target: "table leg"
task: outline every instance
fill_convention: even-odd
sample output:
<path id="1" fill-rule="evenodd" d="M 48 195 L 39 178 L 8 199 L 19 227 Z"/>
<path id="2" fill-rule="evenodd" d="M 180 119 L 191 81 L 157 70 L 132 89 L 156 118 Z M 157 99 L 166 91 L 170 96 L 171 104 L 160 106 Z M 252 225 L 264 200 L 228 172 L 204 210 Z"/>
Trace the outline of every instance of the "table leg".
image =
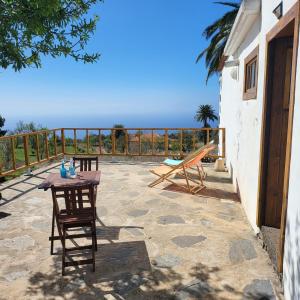
<path id="1" fill-rule="evenodd" d="M 54 254 L 53 249 L 54 251 L 53 247 L 54 249 L 54 228 L 55 224 L 54 223 L 55 221 L 54 208 L 53 206 L 52 221 L 51 236 L 51 247 L 50 254 L 52 255 Z"/>

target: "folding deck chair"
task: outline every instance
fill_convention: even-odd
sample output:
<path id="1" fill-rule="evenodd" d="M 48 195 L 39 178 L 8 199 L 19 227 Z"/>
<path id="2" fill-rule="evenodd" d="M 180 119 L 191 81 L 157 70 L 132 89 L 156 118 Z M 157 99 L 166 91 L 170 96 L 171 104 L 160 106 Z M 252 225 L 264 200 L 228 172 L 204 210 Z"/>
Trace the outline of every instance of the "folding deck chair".
<path id="1" fill-rule="evenodd" d="M 185 160 L 179 160 L 167 158 L 163 162 L 164 165 L 171 166 L 177 166 Z M 190 154 L 185 158 L 188 159 L 191 157 L 192 157 L 203 150 L 204 149 L 210 146 L 213 146 L 215 142 L 214 139 L 207 144 L 196 151 Z M 206 176 L 207 175 L 203 167 L 201 160 L 200 160 L 198 164 L 198 166 L 199 166 L 203 176 L 202 177 L 204 180 Z"/>
<path id="2" fill-rule="evenodd" d="M 201 159 L 203 159 L 209 152 L 213 150 L 216 146 L 212 144 L 208 144 L 193 153 L 189 155 L 182 161 L 176 165 L 169 165 L 165 164 L 154 169 L 149 171 L 152 173 L 159 177 L 159 178 L 152 182 L 148 187 L 153 187 L 165 181 L 167 181 L 178 186 L 182 187 L 190 193 L 195 194 L 205 187 L 203 183 L 203 174 L 201 163 Z M 186 181 L 186 185 L 179 184 L 171 179 L 174 175 L 179 175 L 183 177 Z M 196 168 L 197 174 L 197 179 L 194 178 L 186 171 L 190 168 Z M 191 182 L 197 185 L 192 186 Z"/>

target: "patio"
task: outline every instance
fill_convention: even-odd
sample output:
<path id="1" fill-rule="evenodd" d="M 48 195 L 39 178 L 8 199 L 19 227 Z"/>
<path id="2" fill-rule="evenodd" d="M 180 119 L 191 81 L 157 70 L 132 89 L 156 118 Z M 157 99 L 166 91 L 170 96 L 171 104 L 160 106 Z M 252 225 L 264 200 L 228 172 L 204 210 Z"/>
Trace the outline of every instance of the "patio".
<path id="1" fill-rule="evenodd" d="M 48 240 L 51 224 L 52 204 L 51 191 L 44 192 L 35 188 L 51 172 L 58 172 L 59 166 L 55 164 L 36 170 L 33 177 L 21 177 L 0 185 L 3 198 L 0 202 L 0 299 L 263 299 L 272 299 L 281 298 L 280 284 L 267 254 L 263 249 L 247 221 L 242 207 L 233 191 L 230 178 L 227 173 L 216 173 L 210 165 L 206 165 L 208 176 L 206 181 L 207 189 L 203 190 L 197 196 L 175 191 L 166 183 L 151 189 L 146 186 L 155 178 L 148 171 L 156 163 L 134 162 L 115 162 L 101 161 L 99 168 L 102 173 L 101 183 L 98 189 L 97 210 L 100 218 L 97 230 L 99 248 L 96 257 L 96 272 L 92 274 L 90 266 L 67 269 L 67 276 L 61 277 L 61 255 L 50 256 L 50 244 Z M 60 249 L 59 241 L 56 245 Z"/>

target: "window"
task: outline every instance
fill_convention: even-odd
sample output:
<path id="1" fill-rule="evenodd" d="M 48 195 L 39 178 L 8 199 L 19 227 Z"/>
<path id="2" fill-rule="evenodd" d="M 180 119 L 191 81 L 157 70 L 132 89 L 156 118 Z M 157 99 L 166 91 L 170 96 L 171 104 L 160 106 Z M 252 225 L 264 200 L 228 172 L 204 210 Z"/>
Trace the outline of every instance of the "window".
<path id="1" fill-rule="evenodd" d="M 245 75 L 244 84 L 243 99 L 246 100 L 255 99 L 257 96 L 257 92 L 258 62 L 258 46 L 245 60 L 245 69 L 244 71 Z"/>

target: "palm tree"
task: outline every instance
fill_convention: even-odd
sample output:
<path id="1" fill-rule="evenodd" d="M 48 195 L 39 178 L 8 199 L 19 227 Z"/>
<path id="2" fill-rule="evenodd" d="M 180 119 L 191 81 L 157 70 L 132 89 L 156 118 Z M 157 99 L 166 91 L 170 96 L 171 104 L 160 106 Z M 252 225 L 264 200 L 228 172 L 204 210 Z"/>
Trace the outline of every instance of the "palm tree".
<path id="1" fill-rule="evenodd" d="M 5 124 L 5 118 L 3 118 L 0 114 L 0 136 L 4 136 L 7 132 L 6 130 L 2 130 L 2 126 L 3 128 Z"/>
<path id="2" fill-rule="evenodd" d="M 203 122 L 203 127 L 205 128 L 209 128 L 210 126 L 209 122 L 207 121 L 214 121 L 219 119 L 215 113 L 215 111 L 212 106 L 213 105 L 206 104 L 208 105 L 200 105 L 197 111 L 195 116 L 195 120 L 199 122 Z"/>
<path id="3" fill-rule="evenodd" d="M 117 151 L 124 153 L 125 149 L 125 130 L 123 130 L 124 126 L 125 125 L 119 124 L 117 124 L 112 127 L 116 130 L 114 130 L 114 133 L 116 145 L 115 146 Z"/>
<path id="4" fill-rule="evenodd" d="M 206 82 L 214 74 L 219 72 L 218 68 L 223 55 L 224 49 L 231 31 L 233 25 L 240 6 L 240 2 L 219 1 L 215 4 L 220 4 L 226 6 L 234 8 L 228 12 L 209 26 L 204 30 L 203 35 L 207 40 L 211 40 L 209 46 L 200 53 L 196 60 L 197 64 L 201 58 L 205 55 L 205 60 L 208 71 Z"/>
<path id="5" fill-rule="evenodd" d="M 116 139 L 120 139 L 118 138 L 125 136 L 125 131 L 121 129 L 125 128 L 123 127 L 125 126 L 121 124 L 117 124 L 112 127 L 117 130 L 114 130 Z"/>

